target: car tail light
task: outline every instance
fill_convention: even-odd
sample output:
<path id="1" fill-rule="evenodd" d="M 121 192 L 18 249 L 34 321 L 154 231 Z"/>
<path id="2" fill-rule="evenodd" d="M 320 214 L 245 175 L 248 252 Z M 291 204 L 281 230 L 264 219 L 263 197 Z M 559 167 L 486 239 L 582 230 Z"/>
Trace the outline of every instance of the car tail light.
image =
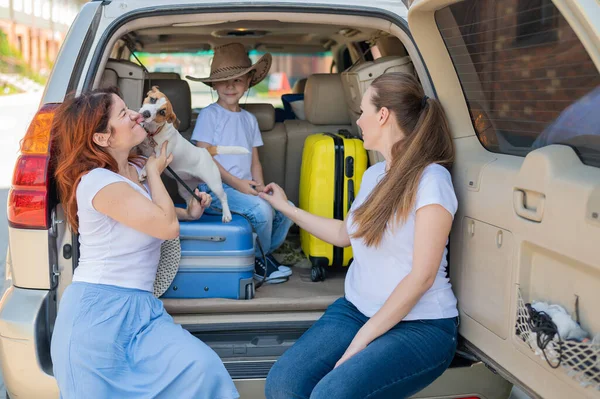
<path id="1" fill-rule="evenodd" d="M 50 155 L 50 134 L 56 108 L 60 104 L 46 104 L 40 108 L 34 117 L 21 143 L 20 155 L 17 160 L 13 175 L 12 184 L 8 198 L 7 213 L 9 225 L 16 228 L 35 229 L 49 229 L 48 203 L 49 181 L 48 170 Z"/>

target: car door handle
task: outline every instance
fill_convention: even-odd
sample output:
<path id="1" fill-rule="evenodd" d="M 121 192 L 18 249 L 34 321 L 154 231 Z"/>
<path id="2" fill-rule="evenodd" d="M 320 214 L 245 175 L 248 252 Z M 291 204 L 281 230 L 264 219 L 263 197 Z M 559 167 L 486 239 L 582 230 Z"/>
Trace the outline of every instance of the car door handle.
<path id="1" fill-rule="evenodd" d="M 530 221 L 541 222 L 543 216 L 545 200 L 545 194 L 530 191 L 526 194 L 530 199 L 530 203 L 537 203 L 537 207 L 533 209 L 526 207 L 526 195 L 524 190 L 519 189 L 515 189 L 513 193 L 513 202 L 515 213 L 519 216 Z"/>

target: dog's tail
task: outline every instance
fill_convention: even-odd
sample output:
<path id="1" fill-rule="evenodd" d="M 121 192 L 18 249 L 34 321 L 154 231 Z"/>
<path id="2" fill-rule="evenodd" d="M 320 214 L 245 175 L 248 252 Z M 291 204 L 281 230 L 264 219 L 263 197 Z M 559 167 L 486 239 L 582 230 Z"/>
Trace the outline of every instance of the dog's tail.
<path id="1" fill-rule="evenodd" d="M 239 146 L 209 146 L 207 149 L 211 155 L 211 156 L 228 154 L 247 154 L 251 153 L 246 148 Z"/>

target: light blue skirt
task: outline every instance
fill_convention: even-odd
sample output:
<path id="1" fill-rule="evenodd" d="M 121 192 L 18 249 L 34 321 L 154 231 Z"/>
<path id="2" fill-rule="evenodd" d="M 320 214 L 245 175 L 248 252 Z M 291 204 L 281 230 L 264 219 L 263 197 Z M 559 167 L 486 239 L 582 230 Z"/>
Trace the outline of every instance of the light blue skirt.
<path id="1" fill-rule="evenodd" d="M 218 355 L 205 344 L 175 323 L 165 311 L 161 301 L 155 298 L 150 292 L 107 285 L 74 282 L 66 289 L 62 298 L 52 337 L 51 350 L 54 372 L 62 398 L 200 398 L 221 399 L 238 398 L 239 394 Z"/>

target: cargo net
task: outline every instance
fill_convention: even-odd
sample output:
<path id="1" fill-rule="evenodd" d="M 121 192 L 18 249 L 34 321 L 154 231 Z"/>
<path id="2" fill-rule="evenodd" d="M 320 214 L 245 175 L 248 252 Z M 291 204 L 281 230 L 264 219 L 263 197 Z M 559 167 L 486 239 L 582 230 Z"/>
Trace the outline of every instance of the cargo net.
<path id="1" fill-rule="evenodd" d="M 170 286 L 173 281 L 178 270 L 181 257 L 181 249 L 179 237 L 164 241 L 161 246 L 159 265 L 158 266 L 153 289 L 154 296 L 158 298 L 164 294 Z"/>
<path id="2" fill-rule="evenodd" d="M 542 312 L 537 312 L 529 303 L 525 304 L 519 289 L 518 298 L 518 310 L 516 328 L 516 333 L 531 349 L 537 355 L 544 359 L 553 368 L 561 368 L 571 377 L 580 383 L 583 387 L 600 390 L 600 333 L 592 339 L 576 340 L 563 340 L 551 318 Z"/>

